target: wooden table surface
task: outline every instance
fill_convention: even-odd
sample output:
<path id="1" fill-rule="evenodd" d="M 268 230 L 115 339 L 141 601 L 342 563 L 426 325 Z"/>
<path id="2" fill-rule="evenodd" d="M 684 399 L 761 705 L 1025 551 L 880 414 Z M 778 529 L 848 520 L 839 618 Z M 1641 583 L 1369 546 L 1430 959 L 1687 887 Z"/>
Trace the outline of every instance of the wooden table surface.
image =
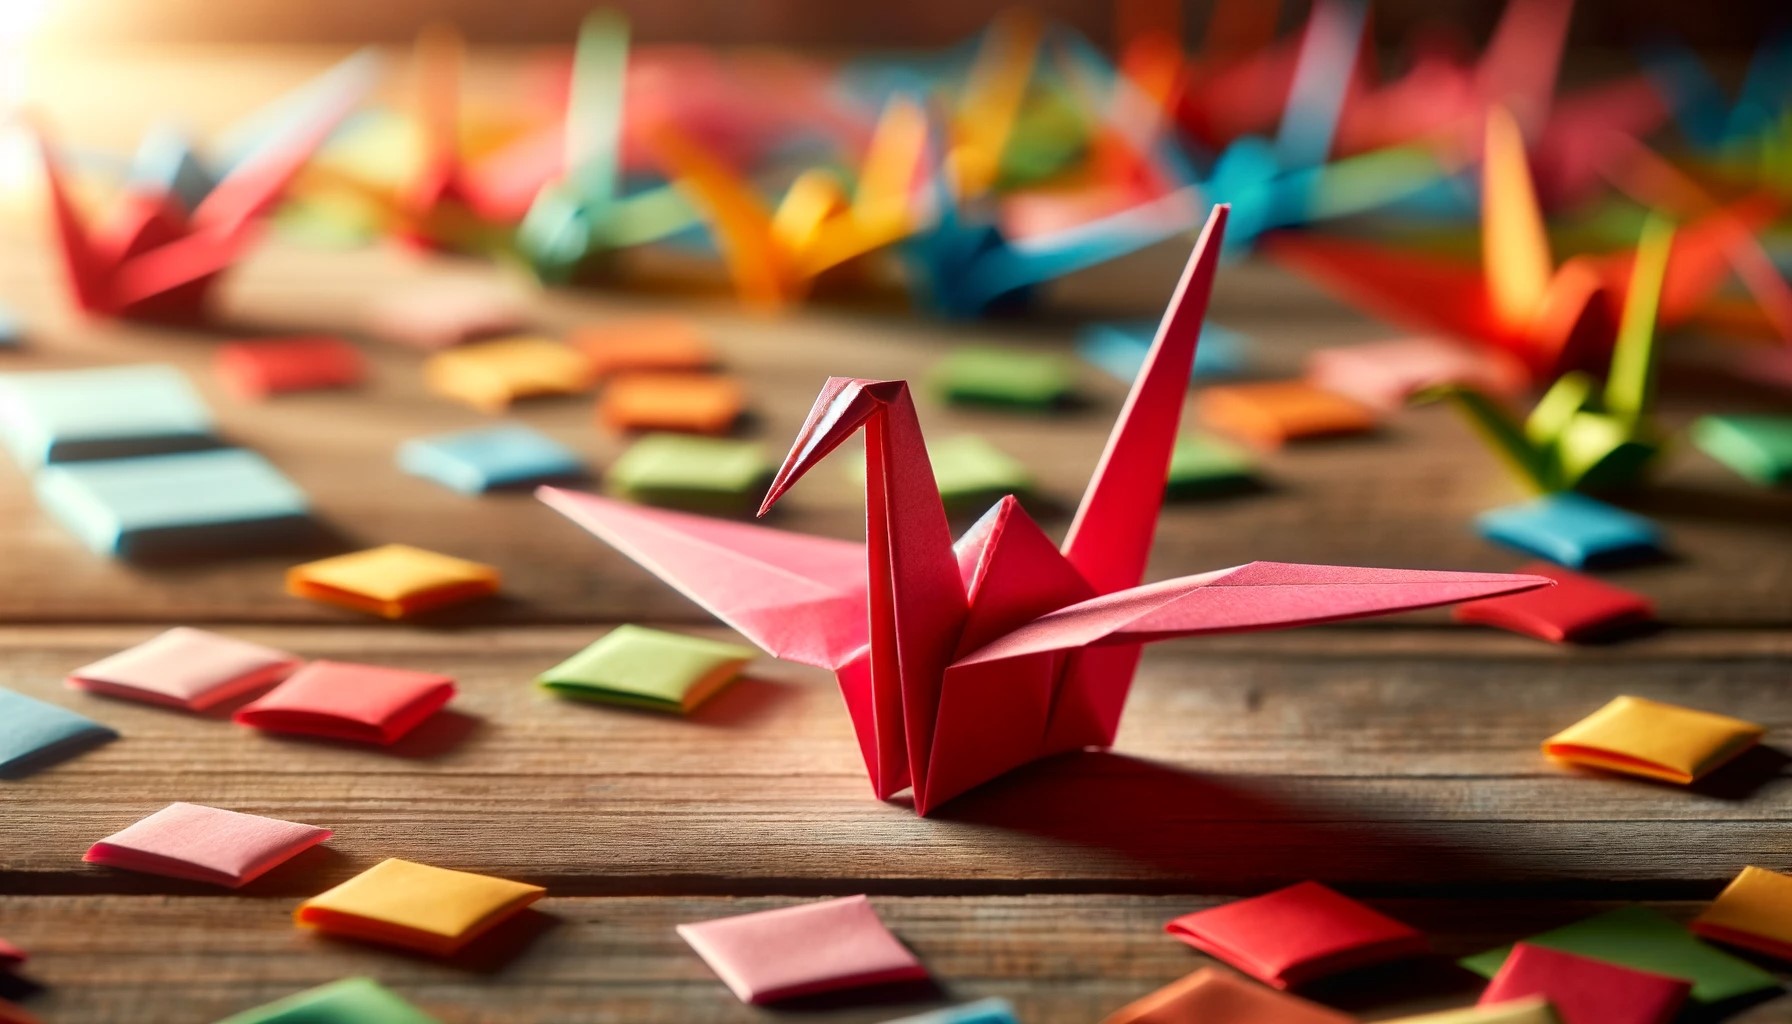
<path id="1" fill-rule="evenodd" d="M 530 686 L 535 674 L 623 621 L 721 634 L 702 611 L 524 494 L 467 499 L 396 471 L 393 450 L 403 438 L 483 422 L 474 412 L 423 392 L 417 353 L 369 343 L 374 378 L 364 390 L 243 405 L 220 391 L 208 368 L 213 342 L 242 334 L 356 330 L 368 302 L 409 280 L 497 278 L 488 267 L 377 251 L 325 253 L 272 243 L 228 284 L 221 327 L 203 333 L 78 322 L 68 315 L 33 223 L 10 225 L 0 257 L 0 294 L 36 327 L 27 349 L 0 355 L 0 371 L 160 361 L 188 369 L 234 441 L 265 453 L 309 493 L 330 530 L 317 552 L 401 541 L 495 564 L 505 575 L 504 597 L 416 624 L 385 624 L 283 595 L 282 569 L 311 551 L 142 568 L 95 558 L 34 507 L 23 472 L 0 465 L 0 685 L 98 717 L 124 738 L 1 788 L 0 933 L 34 954 L 8 989 L 51 1022 L 202 1022 L 346 975 L 371 974 L 447 1022 L 877 1021 L 983 995 L 1009 996 L 1032 1024 L 1088 1021 L 1208 961 L 1160 933 L 1173 915 L 1311 877 L 1331 883 L 1431 932 L 1443 954 L 1469 953 L 1624 902 L 1646 902 L 1687 918 L 1744 864 L 1792 868 L 1792 794 L 1781 753 L 1792 715 L 1792 496 L 1752 489 L 1683 444 L 1671 454 L 1657 487 L 1633 501 L 1669 528 L 1674 557 L 1612 578 L 1657 600 L 1666 629 L 1618 644 L 1569 648 L 1452 624 L 1441 611 L 1300 631 L 1168 642 L 1148 653 L 1115 749 L 1044 762 L 970 794 L 928 821 L 870 796 L 843 708 L 825 673 L 768 660 L 688 720 L 556 702 Z M 1474 537 L 1472 515 L 1522 495 L 1447 409 L 1402 412 L 1378 435 L 1268 455 L 1264 493 L 1168 507 L 1151 567 L 1153 579 L 1261 559 L 1505 571 L 1521 560 Z M 679 311 L 707 329 L 753 397 L 753 436 L 781 454 L 824 375 L 913 376 L 965 340 L 1064 351 L 1084 314 L 1155 315 L 1184 255 L 1180 242 L 1063 283 L 1044 313 L 1022 322 L 941 325 L 888 306 L 822 306 L 780 319 L 751 318 L 718 294 L 553 293 L 528 300 L 547 331 L 628 313 Z M 450 673 L 462 689 L 452 708 L 389 751 L 283 739 L 230 723 L 67 691 L 66 671 L 174 624 L 207 626 L 297 652 Z M 938 986 L 773 1011 L 741 1006 L 672 932 L 674 923 L 862 891 L 930 967 Z M 322 939 L 290 924 L 296 902 L 391 855 L 547 885 L 537 910 L 447 962 Z M 1540 740 L 1622 692 L 1676 701 L 1763 722 L 1769 745 L 1692 789 L 1565 771 L 1539 757 Z M 337 837 L 236 893 L 82 864 L 89 843 L 177 799 L 332 827 Z M 1047 528 L 1062 531 L 1124 389 L 1085 369 L 1082 406 L 1049 418 L 921 406 L 930 437 L 975 430 L 1025 460 L 1040 480 Z M 1273 268 L 1248 263 L 1220 274 L 1214 319 L 1249 334 L 1258 375 L 1288 375 L 1314 347 L 1390 335 Z M 1440 963 L 1319 990 L 1322 999 L 1373 1020 L 1472 1001 L 1475 980 Z M 1702 366 L 1710 346 L 1688 339 L 1666 373 L 1669 417 L 1772 407 L 1773 397 L 1722 382 Z M 842 536 L 862 528 L 862 498 L 842 468 L 823 467 L 784 501 L 777 525 Z M 598 474 L 626 443 L 592 427 L 589 398 L 525 404 L 516 415 L 581 451 Z M 1788 997 L 1749 1008 L 1736 1020 L 1792 1021 Z"/>

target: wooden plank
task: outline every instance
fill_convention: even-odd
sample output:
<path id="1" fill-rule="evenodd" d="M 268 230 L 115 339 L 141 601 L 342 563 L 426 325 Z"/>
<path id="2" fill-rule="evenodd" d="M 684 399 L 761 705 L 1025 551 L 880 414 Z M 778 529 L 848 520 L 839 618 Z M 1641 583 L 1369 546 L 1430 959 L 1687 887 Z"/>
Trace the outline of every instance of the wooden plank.
<path id="1" fill-rule="evenodd" d="M 369 974 L 449 1024 L 502 1020 L 509 1024 L 670 1023 L 781 1020 L 797 1010 L 805 1021 L 878 1022 L 950 1003 L 995 995 L 1008 998 L 1028 1024 L 1084 1024 L 1163 984 L 1212 961 L 1162 934 L 1163 921 L 1219 901 L 1212 897 L 1057 896 L 949 898 L 876 898 L 879 914 L 928 966 L 938 986 L 839 995 L 779 1011 L 750 1008 L 735 1001 L 672 930 L 679 923 L 790 904 L 790 898 L 547 898 L 531 920 L 495 933 L 449 964 L 372 947 L 324 940 L 296 929 L 287 917 L 292 900 L 220 896 L 182 897 L 0 897 L 0 916 L 10 937 L 35 953 L 26 976 L 43 987 L 27 1002 L 48 1020 L 100 1024 L 185 1024 L 207 1021 L 340 977 Z M 1442 957 L 1465 956 L 1611 907 L 1605 903 L 1508 900 L 1434 901 L 1379 901 L 1379 908 L 1429 932 Z M 1438 958 L 1327 983 L 1309 994 L 1370 1021 L 1473 1002 L 1480 980 Z M 1792 1021 L 1792 1000 L 1779 997 L 1727 1019 L 1748 1024 Z M 1675 918 L 1690 919 L 1700 903 L 1656 904 Z"/>
<path id="2" fill-rule="evenodd" d="M 87 712 L 117 727 L 125 738 L 8 786 L 9 829 L 0 834 L 0 892 L 150 892 L 198 890 L 80 864 L 85 845 L 174 800 L 192 800 L 336 828 L 331 851 L 267 876 L 256 891 L 292 895 L 334 882 L 388 855 L 528 877 L 569 893 L 1177 891 L 1244 892 L 1311 876 L 1390 892 L 1533 891 L 1572 880 L 1580 894 L 1674 894 L 1727 877 L 1746 863 L 1782 864 L 1792 853 L 1792 792 L 1779 755 L 1764 750 L 1694 790 L 1560 771 L 1536 753 L 1540 740 L 1623 692 L 1744 715 L 1779 731 L 1792 724 L 1791 641 L 1783 633 L 1668 633 L 1595 654 L 1470 630 L 1442 654 L 1420 632 L 1318 631 L 1167 643 L 1148 656 L 1115 754 L 1081 754 L 1036 766 L 952 804 L 930 821 L 869 797 L 847 721 L 824 673 L 770 662 L 691 720 L 555 702 L 529 685 L 534 675 L 595 635 L 565 628 L 457 633 L 280 627 L 241 632 L 308 656 L 386 663 L 456 674 L 463 690 L 452 711 L 391 752 L 263 736 L 230 723 L 70 692 L 57 682 L 67 670 L 147 634 L 130 628 L 0 630 L 0 684 Z"/>
<path id="3" fill-rule="evenodd" d="M 496 564 L 507 576 L 506 599 L 444 618 L 446 622 L 513 623 L 613 621 L 634 618 L 702 622 L 703 612 L 522 493 L 471 500 L 397 471 L 393 452 L 404 438 L 487 422 L 480 414 L 423 392 L 416 354 L 376 345 L 374 383 L 360 393 L 305 395 L 247 407 L 223 395 L 209 375 L 210 340 L 238 334 L 353 330 L 366 303 L 405 281 L 484 276 L 474 267 L 407 264 L 383 253 L 326 254 L 276 248 L 253 262 L 232 293 L 232 324 L 211 335 L 82 323 L 45 331 L 31 350 L 6 357 L 5 370 L 164 360 L 187 368 L 218 412 L 229 439 L 266 453 L 311 494 L 331 536 L 298 552 L 160 567 L 126 566 L 95 557 L 34 507 L 26 477 L 10 464 L 0 468 L 0 519 L 16 526 L 0 534 L 0 621 L 357 621 L 355 616 L 282 594 L 281 571 L 300 557 L 400 540 Z M 1470 524 L 1477 511 L 1523 497 L 1447 409 L 1404 413 L 1380 437 L 1291 449 L 1265 458 L 1269 493 L 1169 508 L 1163 518 L 1151 575 L 1164 578 L 1256 559 L 1479 569 L 1509 569 L 1520 557 L 1476 538 Z M 557 292 L 534 301 L 541 324 L 552 331 L 625 313 L 686 310 L 716 338 L 753 396 L 753 436 L 780 455 L 827 373 L 918 377 L 953 345 L 977 340 L 1064 350 L 1073 331 L 1062 318 L 1011 325 L 940 325 L 903 315 L 825 308 L 780 320 L 751 319 L 723 300 L 674 305 L 669 299 Z M 1683 446 L 1643 505 L 1668 525 L 1676 558 L 1623 574 L 1621 581 L 1656 598 L 1666 619 L 1684 625 L 1740 626 L 1792 624 L 1792 544 L 1785 543 L 1792 493 L 1753 490 Z M 1124 389 L 1085 369 L 1086 405 L 1049 418 L 943 408 L 924 395 L 923 414 L 932 437 L 976 431 L 1025 460 L 1040 480 L 1038 511 L 1048 529 L 1061 532 L 1100 451 Z M 1249 265 L 1223 274 L 1216 318 L 1251 325 L 1267 373 L 1293 372 L 1312 347 L 1375 336 L 1379 330 L 1324 303 L 1272 268 Z M 862 534 L 862 496 L 841 468 L 828 465 L 803 482 L 771 521 L 783 527 L 841 536 Z M 627 443 L 592 426 L 588 398 L 527 404 L 516 415 L 577 448 L 600 471 Z M 1167 246 L 1085 283 L 1091 292 L 1136 299 L 1135 312 L 1160 301 L 1181 254 Z M 30 320 L 56 324 L 59 299 L 43 265 L 15 250 L 0 265 L 0 295 L 27 294 Z"/>

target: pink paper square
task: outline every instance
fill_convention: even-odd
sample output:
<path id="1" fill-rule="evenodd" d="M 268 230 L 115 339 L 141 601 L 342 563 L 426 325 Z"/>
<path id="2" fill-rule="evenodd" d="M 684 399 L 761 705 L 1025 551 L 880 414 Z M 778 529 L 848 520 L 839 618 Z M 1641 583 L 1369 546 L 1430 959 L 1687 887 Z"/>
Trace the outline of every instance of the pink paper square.
<path id="1" fill-rule="evenodd" d="M 1429 946 L 1422 933 L 1316 882 L 1305 882 L 1261 896 L 1237 901 L 1179 917 L 1165 926 L 1167 931 L 1185 943 L 1226 962 L 1277 988 L 1288 988 L 1346 970 L 1422 954 Z"/>
<path id="2" fill-rule="evenodd" d="M 16 967 L 24 963 L 28 958 L 27 952 L 21 948 L 3 939 L 0 939 L 0 968 L 9 968 Z"/>
<path id="3" fill-rule="evenodd" d="M 282 680 L 303 662 L 287 652 L 190 627 L 175 627 L 137 645 L 75 670 L 66 678 L 69 686 L 110 696 L 199 711 Z"/>
<path id="4" fill-rule="evenodd" d="M 1504 398 L 1521 392 L 1527 383 L 1524 367 L 1510 356 L 1431 338 L 1417 337 L 1318 350 L 1307 359 L 1307 378 L 1310 383 L 1375 407 L 1389 410 L 1399 408 L 1420 391 L 1442 385 L 1463 384 Z"/>
<path id="5" fill-rule="evenodd" d="M 925 967 L 885 927 L 865 896 L 861 895 L 678 926 L 677 931 L 742 1002 L 758 1004 L 846 988 L 927 978 Z"/>
<path id="6" fill-rule="evenodd" d="M 235 721 L 262 729 L 381 744 L 392 744 L 446 704 L 456 693 L 451 677 L 422 672 L 342 662 L 316 661 L 297 671 L 281 685 L 236 712 Z"/>
<path id="7" fill-rule="evenodd" d="M 85 862 L 237 888 L 333 835 L 329 829 L 183 802 L 177 802 L 92 845 L 83 858 Z"/>

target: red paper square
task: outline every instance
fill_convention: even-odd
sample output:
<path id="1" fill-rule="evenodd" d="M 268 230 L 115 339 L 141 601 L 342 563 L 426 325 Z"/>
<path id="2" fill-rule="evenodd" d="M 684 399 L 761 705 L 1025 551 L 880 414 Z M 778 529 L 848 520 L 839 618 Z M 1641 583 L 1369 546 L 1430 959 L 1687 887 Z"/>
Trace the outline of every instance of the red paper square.
<path id="1" fill-rule="evenodd" d="M 1653 621 L 1655 608 L 1647 598 L 1549 562 L 1536 561 L 1519 568 L 1517 572 L 1548 577 L 1558 585 L 1508 595 L 1457 604 L 1452 614 L 1457 622 L 1490 625 L 1559 644 L 1594 636 L 1628 625 Z"/>
<path id="2" fill-rule="evenodd" d="M 1481 996 L 1477 1005 L 1491 1005 L 1530 996 L 1545 996 L 1564 1024 L 1665 1024 L 1674 1017 L 1692 989 L 1690 981 L 1645 972 L 1599 960 L 1519 942 Z"/>
<path id="3" fill-rule="evenodd" d="M 257 399 L 280 393 L 347 387 L 360 383 L 364 368 L 362 356 L 357 349 L 341 339 L 327 336 L 240 341 L 224 345 L 218 351 L 215 363 L 216 372 L 228 389 L 244 398 Z"/>
<path id="4" fill-rule="evenodd" d="M 1166 925 L 1166 931 L 1195 948 L 1224 961 L 1277 988 L 1287 988 L 1343 971 L 1423 954 L 1430 948 L 1422 933 L 1316 882 L 1304 882 L 1283 890 L 1178 917 Z"/>
<path id="5" fill-rule="evenodd" d="M 234 720 L 260 729 L 379 744 L 392 744 L 442 707 L 456 694 L 452 678 L 421 672 L 341 662 L 317 661 L 294 673 L 285 682 L 237 712 Z"/>
<path id="6" fill-rule="evenodd" d="M 3 939 L 0 939 L 0 968 L 8 968 L 15 967 L 25 962 L 28 958 L 27 952 L 21 948 Z"/>

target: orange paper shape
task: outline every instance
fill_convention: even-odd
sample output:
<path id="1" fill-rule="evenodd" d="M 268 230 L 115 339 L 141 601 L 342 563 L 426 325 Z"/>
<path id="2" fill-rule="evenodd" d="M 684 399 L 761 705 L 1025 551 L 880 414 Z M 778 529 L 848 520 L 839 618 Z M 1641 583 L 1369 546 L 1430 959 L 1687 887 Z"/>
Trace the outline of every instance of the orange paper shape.
<path id="1" fill-rule="evenodd" d="M 1687 785 L 1754 747 L 1765 731 L 1760 725 L 1729 717 L 1631 696 L 1620 696 L 1583 720 L 1545 741 L 1542 752 L 1554 760 Z"/>
<path id="2" fill-rule="evenodd" d="M 568 341 L 589 359 L 595 376 L 601 379 L 616 374 L 630 372 L 687 372 L 709 369 L 718 362 L 714 348 L 692 323 L 684 319 L 667 317 L 586 326 L 573 330 Z"/>
<path id="3" fill-rule="evenodd" d="M 390 858 L 300 905 L 294 916 L 297 923 L 337 936 L 403 947 L 439 956 L 449 956 L 543 897 L 544 888 L 485 875 L 441 868 Z"/>
<path id="4" fill-rule="evenodd" d="M 1221 969 L 1205 967 L 1104 1017 L 1101 1024 L 1352 1024 L 1352 1017 L 1297 997 L 1259 986 Z"/>
<path id="5" fill-rule="evenodd" d="M 303 564 L 287 571 L 286 584 L 288 594 L 343 606 L 393 620 L 497 593 L 500 574 L 490 566 L 401 544 L 389 545 Z"/>
<path id="6" fill-rule="evenodd" d="M 1298 439 L 1365 433 L 1375 430 L 1378 419 L 1372 410 L 1351 398 L 1299 381 L 1261 382 L 1210 387 L 1199 394 L 1198 405 L 1202 423 L 1212 429 L 1256 445 L 1273 448 Z"/>
<path id="7" fill-rule="evenodd" d="M 543 396 L 576 394 L 591 388 L 595 378 L 589 362 L 577 351 L 549 338 L 518 337 L 475 343 L 432 356 L 424 365 L 425 384 L 435 393 L 454 398 L 488 413 L 501 413 L 517 399 Z"/>
<path id="8" fill-rule="evenodd" d="M 707 434 L 723 434 L 731 431 L 746 408 L 741 386 L 731 378 L 701 374 L 631 373 L 614 380 L 606 386 L 598 401 L 597 416 L 603 425 L 614 431 L 666 431 Z"/>
<path id="9" fill-rule="evenodd" d="M 1692 931 L 1705 938 L 1748 949 L 1786 961 L 1792 961 L 1792 875 L 1748 865 L 1689 927 Z"/>

